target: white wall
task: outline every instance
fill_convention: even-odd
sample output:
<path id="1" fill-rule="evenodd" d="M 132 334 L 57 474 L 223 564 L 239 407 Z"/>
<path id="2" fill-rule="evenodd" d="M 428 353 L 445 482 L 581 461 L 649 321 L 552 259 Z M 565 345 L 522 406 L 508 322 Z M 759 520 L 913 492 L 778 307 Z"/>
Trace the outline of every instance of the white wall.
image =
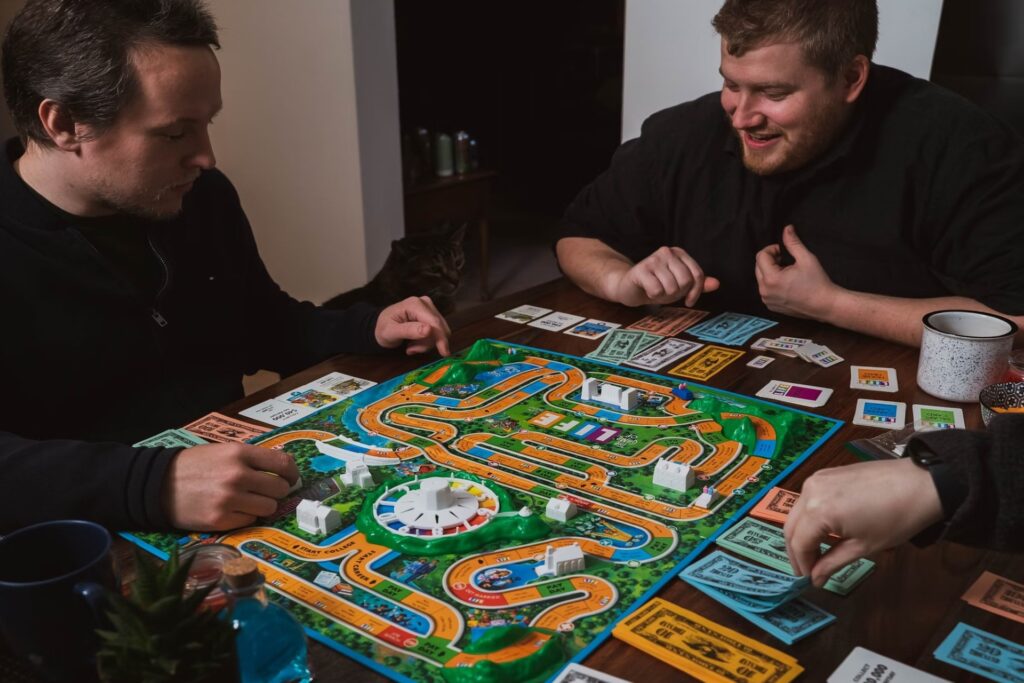
<path id="1" fill-rule="evenodd" d="M 224 108 L 211 131 L 219 164 L 237 187 L 269 271 L 282 287 L 297 297 L 318 301 L 364 283 L 382 262 L 392 235 L 403 234 L 393 10 L 391 0 L 208 0 L 220 28 Z"/>
<path id="2" fill-rule="evenodd" d="M 658 110 L 721 89 L 721 79 L 718 74 L 720 42 L 710 23 L 722 4 L 722 0 L 626 0 L 622 140 L 638 137 L 643 119 Z M 879 40 L 874 61 L 901 69 L 921 78 L 929 78 L 943 0 L 879 0 Z"/>

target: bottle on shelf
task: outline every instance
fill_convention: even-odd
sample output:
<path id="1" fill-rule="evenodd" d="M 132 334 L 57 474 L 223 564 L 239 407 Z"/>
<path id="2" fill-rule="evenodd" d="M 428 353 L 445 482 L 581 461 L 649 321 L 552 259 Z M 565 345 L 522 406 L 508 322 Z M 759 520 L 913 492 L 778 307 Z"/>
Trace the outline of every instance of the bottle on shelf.
<path id="1" fill-rule="evenodd" d="M 236 631 L 236 652 L 239 670 L 239 680 L 243 683 L 307 683 L 312 680 L 308 664 L 305 634 L 297 621 L 283 608 L 268 601 L 264 586 L 264 578 L 253 558 L 244 556 L 224 562 L 222 587 L 228 598 L 229 617 Z"/>

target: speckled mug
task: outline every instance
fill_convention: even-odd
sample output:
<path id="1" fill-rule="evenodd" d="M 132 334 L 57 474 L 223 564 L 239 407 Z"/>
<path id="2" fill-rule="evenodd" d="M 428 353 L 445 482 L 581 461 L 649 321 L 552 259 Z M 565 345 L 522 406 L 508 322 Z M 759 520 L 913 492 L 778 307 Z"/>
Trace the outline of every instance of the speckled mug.
<path id="1" fill-rule="evenodd" d="M 923 330 L 917 377 L 918 386 L 930 395 L 951 401 L 962 402 L 976 402 L 982 388 L 999 380 L 1005 371 L 1008 356 L 1018 329 L 1016 324 L 999 316 L 975 311 L 945 310 L 929 313 L 923 317 Z"/>

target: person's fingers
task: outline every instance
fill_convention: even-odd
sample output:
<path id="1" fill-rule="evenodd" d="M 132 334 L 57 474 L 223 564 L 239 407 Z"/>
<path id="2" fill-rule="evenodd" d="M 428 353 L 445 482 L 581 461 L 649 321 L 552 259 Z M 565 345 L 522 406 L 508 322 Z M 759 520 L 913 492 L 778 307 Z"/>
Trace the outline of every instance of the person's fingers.
<path id="1" fill-rule="evenodd" d="M 663 262 L 653 269 L 653 274 L 658 280 L 661 286 L 662 294 L 659 298 L 659 303 L 664 303 L 674 301 L 681 297 L 685 292 L 684 287 L 689 286 L 690 282 L 681 282 L 672 271 L 668 262 Z"/>
<path id="2" fill-rule="evenodd" d="M 251 493 L 241 493 L 234 497 L 232 513 L 240 515 L 246 515 L 254 517 L 267 517 L 272 515 L 277 511 L 278 505 L 278 500 L 272 497 Z"/>
<path id="3" fill-rule="evenodd" d="M 803 576 L 811 575 L 812 570 L 820 555 L 820 544 L 828 532 L 824 533 L 811 521 L 804 517 L 799 501 L 790 513 L 784 527 L 784 532 L 787 553 L 794 570 Z"/>
<path id="4" fill-rule="evenodd" d="M 783 244 L 796 261 L 809 257 L 813 257 L 813 255 L 807 248 L 797 234 L 794 226 L 790 224 L 783 229 Z"/>
<path id="5" fill-rule="evenodd" d="M 292 457 L 284 451 L 247 445 L 241 445 L 241 461 L 253 469 L 258 470 L 265 478 L 265 473 L 271 473 L 277 475 L 286 480 L 289 486 L 293 484 L 298 480 L 299 472 Z"/>
<path id="6" fill-rule="evenodd" d="M 635 267 L 632 280 L 637 287 L 641 290 L 649 300 L 653 300 L 663 295 L 664 291 L 663 287 L 660 281 L 650 270 L 647 264 L 642 263 Z"/>
<path id="7" fill-rule="evenodd" d="M 696 299 L 701 294 L 703 274 L 695 262 L 691 263 L 674 252 L 667 261 L 666 266 L 675 283 L 672 294 L 679 298 L 684 298 L 686 306 L 692 306 Z"/>
<path id="8" fill-rule="evenodd" d="M 241 491 L 277 499 L 285 498 L 292 485 L 284 477 L 268 471 L 250 470 L 239 483 Z"/>
<path id="9" fill-rule="evenodd" d="M 705 276 L 703 287 L 703 292 L 712 292 L 718 290 L 722 284 L 718 278 L 711 276 Z"/>
<path id="10" fill-rule="evenodd" d="M 429 296 L 420 296 L 420 300 L 437 319 L 439 322 L 439 326 L 449 337 L 451 334 L 451 330 L 449 325 L 444 317 L 436 307 Z"/>
<path id="11" fill-rule="evenodd" d="M 823 586 L 832 575 L 850 563 L 868 554 L 868 549 L 861 543 L 853 539 L 844 539 L 836 542 L 822 555 L 814 565 L 811 574 L 813 584 L 818 587 Z"/>
<path id="12" fill-rule="evenodd" d="M 780 249 L 778 245 L 769 245 L 758 252 L 755 257 L 755 271 L 760 270 L 762 274 L 773 272 L 779 270 L 778 260 L 780 255 Z"/>

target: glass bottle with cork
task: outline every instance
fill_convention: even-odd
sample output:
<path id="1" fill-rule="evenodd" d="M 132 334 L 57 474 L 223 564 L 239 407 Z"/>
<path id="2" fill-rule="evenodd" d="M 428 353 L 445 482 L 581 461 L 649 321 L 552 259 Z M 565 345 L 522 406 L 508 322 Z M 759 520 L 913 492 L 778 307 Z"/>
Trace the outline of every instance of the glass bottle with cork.
<path id="1" fill-rule="evenodd" d="M 243 557 L 226 561 L 223 567 L 223 589 L 229 600 L 229 617 L 236 630 L 236 649 L 239 671 L 239 680 L 243 683 L 287 683 L 296 682 L 307 683 L 312 680 L 308 664 L 305 634 L 297 621 L 283 608 L 267 600 L 263 576 L 253 558 Z"/>

